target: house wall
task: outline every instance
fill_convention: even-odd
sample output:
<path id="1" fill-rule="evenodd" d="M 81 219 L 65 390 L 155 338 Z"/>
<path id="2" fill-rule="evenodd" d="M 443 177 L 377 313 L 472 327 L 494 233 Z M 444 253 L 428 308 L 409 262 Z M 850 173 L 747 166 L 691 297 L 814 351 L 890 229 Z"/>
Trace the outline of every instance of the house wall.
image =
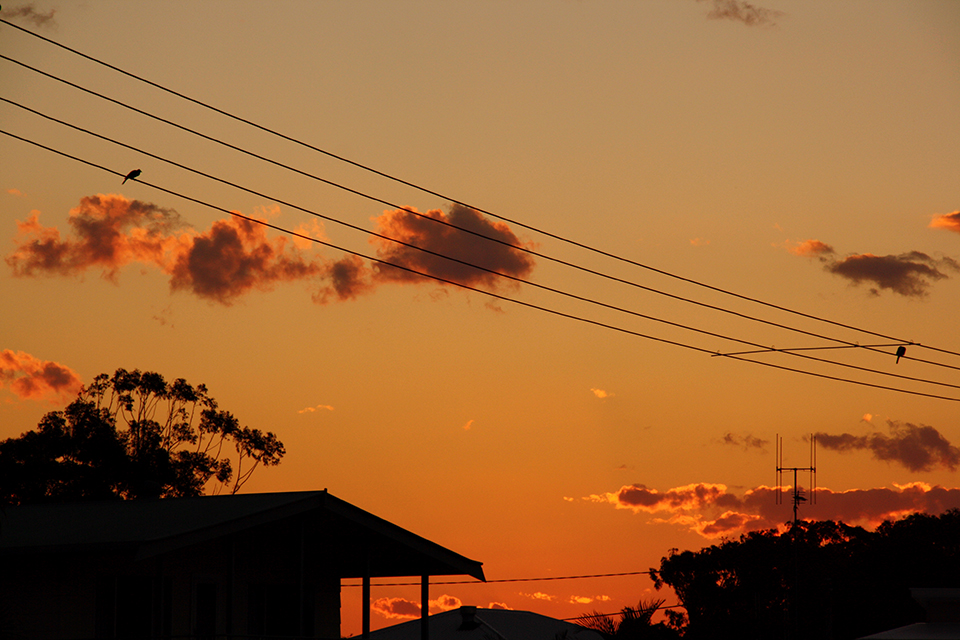
<path id="1" fill-rule="evenodd" d="M 50 556 L 42 559 L 31 558 L 5 559 L 0 580 L 0 637 L 31 638 L 38 640 L 57 640 L 63 638 L 88 638 L 94 636 L 95 614 L 95 579 L 91 572 L 92 567 L 69 562 L 58 556 Z"/>
<path id="2" fill-rule="evenodd" d="M 6 559 L 0 574 L 0 634 L 40 640 L 70 640 L 140 636 L 179 637 L 280 635 L 335 639 L 340 637 L 340 579 L 329 567 L 330 559 L 338 550 L 312 545 L 300 520 L 293 519 L 253 528 L 137 561 L 121 551 L 80 554 L 40 554 L 19 560 Z"/>

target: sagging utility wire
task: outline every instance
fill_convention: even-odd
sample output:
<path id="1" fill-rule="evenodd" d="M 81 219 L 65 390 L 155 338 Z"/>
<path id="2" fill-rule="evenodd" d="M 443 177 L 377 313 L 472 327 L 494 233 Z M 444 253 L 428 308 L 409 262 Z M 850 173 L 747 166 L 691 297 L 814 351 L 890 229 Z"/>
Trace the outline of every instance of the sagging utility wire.
<path id="1" fill-rule="evenodd" d="M 159 191 L 276 231 L 365 259 L 378 264 L 401 270 L 422 277 L 478 293 L 500 300 L 568 319 L 661 343 L 680 347 L 708 355 L 714 355 L 714 351 L 686 343 L 659 337 L 514 298 L 421 271 L 359 252 L 232 211 L 197 198 L 137 178 L 139 183 Z M 817 378 L 923 397 L 960 402 L 960 398 L 940 395 L 861 381 L 754 360 L 740 356 L 727 355 L 731 359 Z M 125 172 L 118 171 L 4 130 L 0 129 L 1 134 L 108 173 L 123 179 Z"/>
<path id="2" fill-rule="evenodd" d="M 366 234 L 491 274 L 515 282 L 611 310 L 682 329 L 748 346 L 761 347 L 759 351 L 738 352 L 731 354 L 714 353 L 713 355 L 733 356 L 770 351 L 764 345 L 671 321 L 606 303 L 474 264 L 445 254 L 427 249 L 414 244 L 364 229 L 360 227 L 232 182 L 132 146 L 25 106 L 15 101 L 0 96 L 0 100 L 41 117 L 86 134 L 237 189 L 278 203 L 291 208 Z M 960 389 L 960 385 L 936 381 L 878 370 L 797 353 L 792 350 L 782 350 L 785 354 L 809 360 L 900 379 L 952 388 Z M 139 176 L 139 169 L 126 174 L 125 181 L 135 174 Z"/>
<path id="3" fill-rule="evenodd" d="M 469 204 L 438 192 L 328 151 L 199 100 L 72 48 L 1 18 L 0 22 L 99 65 L 214 112 L 282 139 L 417 190 L 472 209 L 478 212 L 608 258 L 641 268 L 684 282 L 743 300 L 809 319 L 900 343 L 913 344 L 919 347 L 950 355 L 960 356 L 958 352 L 912 342 L 792 309 L 738 293 L 650 266 L 547 231 Z M 740 314 L 736 314 L 746 318 L 803 333 L 808 332 Z M 856 344 L 830 337 L 818 336 L 824 339 L 853 346 Z M 941 363 L 922 361 L 928 364 L 944 367 Z M 719 307 L 717 310 L 734 313 Z"/>

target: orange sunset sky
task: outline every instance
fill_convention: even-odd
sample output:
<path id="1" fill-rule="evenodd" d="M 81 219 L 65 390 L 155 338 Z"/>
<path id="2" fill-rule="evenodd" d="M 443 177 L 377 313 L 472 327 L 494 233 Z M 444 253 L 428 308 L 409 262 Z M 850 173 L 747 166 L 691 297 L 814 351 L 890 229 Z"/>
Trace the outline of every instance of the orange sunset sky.
<path id="1" fill-rule="evenodd" d="M 873 526 L 884 518 L 960 506 L 960 336 L 960 4 L 951 1 L 663 0 L 211 2 L 86 0 L 3 4 L 2 19 L 96 59 L 327 152 L 321 153 L 201 107 L 0 22 L 0 438 L 18 437 L 99 373 L 138 368 L 202 384 L 245 425 L 276 432 L 289 452 L 279 467 L 258 470 L 244 492 L 322 489 L 483 564 L 491 584 L 433 585 L 431 612 L 466 604 L 530 610 L 559 618 L 617 610 L 657 595 L 647 575 L 521 582 L 499 580 L 644 572 L 672 549 L 692 549 L 792 518 L 791 506 L 774 501 L 779 434 L 785 466 L 807 466 L 810 433 L 817 433 L 818 496 L 801 516 Z M 374 629 L 418 615 L 419 587 L 374 587 Z M 343 633 L 359 633 L 359 588 L 343 586 Z M 117 101 L 197 132 L 205 138 L 121 106 Z M 122 146 L 44 117 L 55 118 L 127 145 Z M 123 175 L 137 167 L 141 178 L 121 184 Z"/>

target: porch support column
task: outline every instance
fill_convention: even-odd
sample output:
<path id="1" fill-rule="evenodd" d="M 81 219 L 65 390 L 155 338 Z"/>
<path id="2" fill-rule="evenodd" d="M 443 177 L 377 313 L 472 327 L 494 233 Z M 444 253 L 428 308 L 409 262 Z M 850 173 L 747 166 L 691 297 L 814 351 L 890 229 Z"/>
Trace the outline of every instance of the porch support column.
<path id="1" fill-rule="evenodd" d="M 421 640 L 429 640 L 429 626 L 428 622 L 429 612 L 429 575 L 423 575 L 421 579 Z"/>
<path id="2" fill-rule="evenodd" d="M 362 639 L 369 640 L 370 630 L 371 600 L 371 580 L 370 561 L 368 556 L 365 560 L 365 565 L 362 586 Z"/>

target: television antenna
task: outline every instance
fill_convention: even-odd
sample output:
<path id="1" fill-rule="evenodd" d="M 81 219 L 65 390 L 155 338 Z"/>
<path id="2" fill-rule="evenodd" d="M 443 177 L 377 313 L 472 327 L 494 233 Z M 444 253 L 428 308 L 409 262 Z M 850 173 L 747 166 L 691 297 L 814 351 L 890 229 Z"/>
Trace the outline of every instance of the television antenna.
<path id="1" fill-rule="evenodd" d="M 783 467 L 783 445 L 782 438 L 778 434 L 776 439 L 777 455 L 777 473 L 776 504 L 782 504 L 783 498 L 782 493 L 782 478 L 784 473 L 793 473 L 793 493 L 792 500 L 793 504 L 794 524 L 799 523 L 799 506 L 808 500 L 798 483 L 798 472 L 807 472 L 810 486 L 810 504 L 816 504 L 816 438 L 814 434 L 810 435 L 809 467 Z"/>

